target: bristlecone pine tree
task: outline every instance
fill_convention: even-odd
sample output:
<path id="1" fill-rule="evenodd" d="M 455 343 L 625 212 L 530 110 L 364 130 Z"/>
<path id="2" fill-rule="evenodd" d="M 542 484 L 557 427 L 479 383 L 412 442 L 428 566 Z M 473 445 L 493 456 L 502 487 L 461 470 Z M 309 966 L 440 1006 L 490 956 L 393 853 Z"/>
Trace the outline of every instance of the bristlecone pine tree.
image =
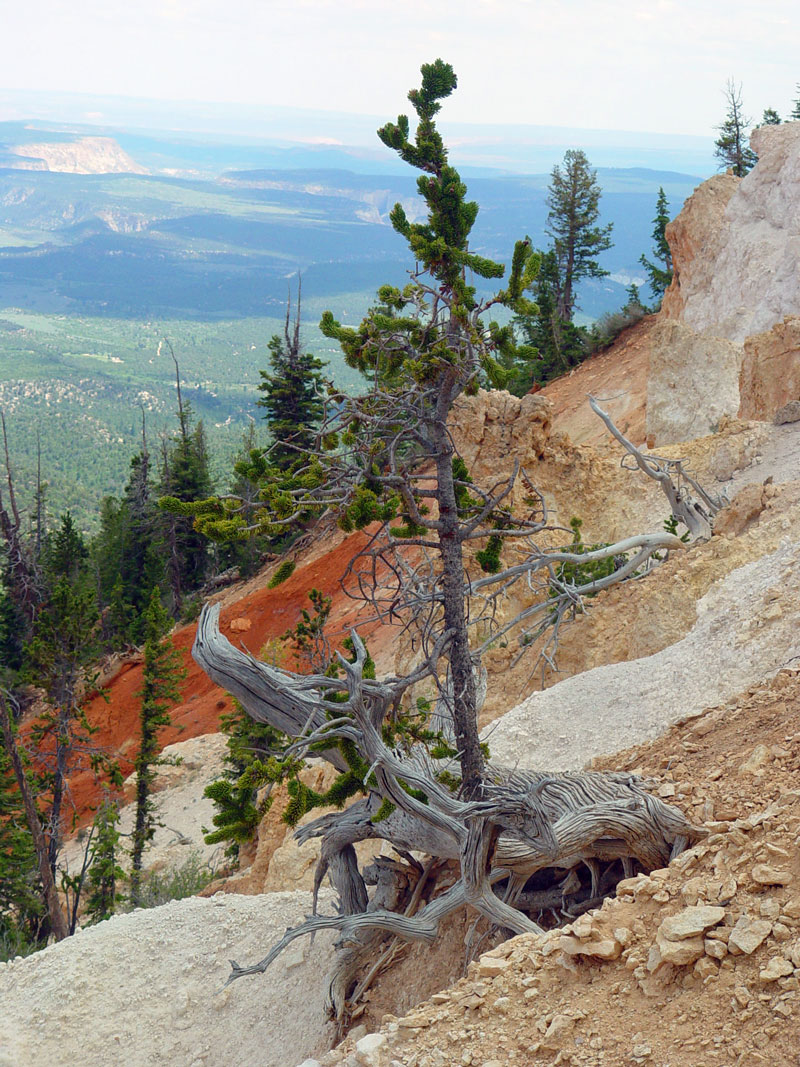
<path id="1" fill-rule="evenodd" d="M 447 421 L 461 397 L 504 377 L 498 358 L 513 355 L 513 330 L 482 318 L 496 304 L 520 315 L 533 313 L 527 294 L 540 264 L 526 240 L 516 243 L 506 288 L 485 296 L 470 282 L 501 278 L 505 267 L 469 251 L 468 240 L 478 209 L 449 159 L 434 118 L 457 84 L 451 65 L 439 60 L 422 67 L 422 85 L 408 94 L 418 119 L 414 135 L 405 114 L 379 131 L 380 139 L 421 172 L 416 184 L 428 210 L 424 221 L 412 224 L 399 204 L 390 213 L 394 229 L 406 239 L 417 266 L 404 290 L 383 286 L 376 305 L 357 329 L 341 326 L 328 311 L 320 324 L 326 335 L 339 341 L 350 366 L 369 371 L 374 387 L 357 399 L 333 392 L 318 435 L 304 462 L 278 477 L 266 458 L 254 457 L 249 476 L 260 485 L 261 511 L 257 518 L 231 497 L 189 505 L 170 500 L 166 505 L 194 515 L 199 528 L 217 538 L 243 537 L 250 531 L 279 532 L 306 508 L 331 507 L 345 531 L 373 526 L 367 548 L 352 562 L 349 574 L 382 618 L 403 620 L 419 652 L 419 664 L 402 677 L 374 678 L 365 646 L 353 632 L 348 655 L 340 654 L 329 672 L 302 675 L 261 663 L 234 648 L 218 631 L 218 607 L 208 606 L 200 617 L 193 655 L 212 678 L 231 692 L 251 716 L 283 732 L 291 740 L 284 757 L 290 766 L 311 751 L 338 770 L 337 800 L 362 793 L 350 807 L 305 824 L 297 839 L 323 838 L 315 886 L 329 873 L 340 897 L 338 915 L 314 917 L 287 935 L 262 962 L 250 968 L 235 964 L 232 977 L 264 970 L 290 940 L 319 928 L 337 928 L 345 941 L 330 981 L 331 1011 L 342 1020 L 360 968 L 387 934 L 432 941 L 443 917 L 468 903 L 493 925 L 511 931 L 537 930 L 550 909 L 580 909 L 609 891 L 624 871 L 661 866 L 698 835 L 678 810 L 651 796 L 629 775 L 514 773 L 489 765 L 476 727 L 484 680 L 480 657 L 489 643 L 518 627 L 523 645 L 560 624 L 584 596 L 642 571 L 654 551 L 681 547 L 674 534 L 645 535 L 590 549 L 565 532 L 563 550 L 544 552 L 537 546 L 548 525 L 543 500 L 526 477 L 527 496 L 518 511 L 512 504 L 517 471 L 488 490 L 474 483 L 453 441 Z M 418 884 L 414 916 L 402 914 L 420 877 L 419 865 L 380 860 L 372 874 L 378 885 L 370 900 L 352 843 L 372 836 L 458 864 L 457 882 L 430 900 L 435 878 Z M 497 611 L 510 583 L 522 576 L 542 591 L 519 618 L 505 622 Z M 307 796 L 299 785 L 294 789 L 291 819 L 301 816 Z M 517 542 L 512 566 L 503 565 L 504 548 L 512 538 Z M 617 568 L 601 577 L 596 562 L 615 558 Z M 564 867 L 573 870 L 572 889 L 564 881 Z"/>

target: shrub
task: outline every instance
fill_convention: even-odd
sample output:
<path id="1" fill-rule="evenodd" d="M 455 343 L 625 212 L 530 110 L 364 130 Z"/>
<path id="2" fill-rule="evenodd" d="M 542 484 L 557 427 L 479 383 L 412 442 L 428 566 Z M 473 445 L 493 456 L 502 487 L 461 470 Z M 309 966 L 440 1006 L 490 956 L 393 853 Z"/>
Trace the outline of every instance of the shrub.
<path id="1" fill-rule="evenodd" d="M 178 900 L 195 895 L 211 882 L 215 875 L 213 867 L 204 861 L 198 851 L 192 851 L 182 863 L 162 871 L 148 871 L 142 877 L 140 891 L 139 907 L 146 908 L 156 907 L 174 900 Z"/>
<path id="2" fill-rule="evenodd" d="M 589 351 L 594 352 L 602 350 L 611 345 L 622 331 L 640 321 L 649 311 L 639 303 L 629 303 L 623 308 L 615 312 L 608 312 L 599 317 L 590 329 L 589 336 Z"/>
<path id="3" fill-rule="evenodd" d="M 268 586 L 271 589 L 276 587 L 285 581 L 291 576 L 295 569 L 296 563 L 292 560 L 286 560 L 278 567 L 269 581 Z"/>

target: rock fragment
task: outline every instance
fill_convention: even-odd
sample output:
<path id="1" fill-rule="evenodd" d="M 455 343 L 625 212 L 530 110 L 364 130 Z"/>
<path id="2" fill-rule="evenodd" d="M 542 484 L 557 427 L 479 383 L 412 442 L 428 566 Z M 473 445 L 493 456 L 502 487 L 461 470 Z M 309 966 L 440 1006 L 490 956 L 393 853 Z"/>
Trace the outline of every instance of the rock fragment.
<path id="1" fill-rule="evenodd" d="M 772 958 L 764 968 L 759 973 L 759 979 L 765 983 L 769 983 L 792 974 L 794 969 L 792 963 L 785 958 L 776 956 Z"/>
<path id="2" fill-rule="evenodd" d="M 751 954 L 766 940 L 772 929 L 772 925 L 768 920 L 754 919 L 747 915 L 742 915 L 731 931 L 728 941 L 728 947 L 730 952 L 735 955 L 742 954 Z"/>
<path id="3" fill-rule="evenodd" d="M 688 906 L 676 915 L 665 918 L 658 929 L 662 938 L 671 941 L 678 941 L 694 937 L 721 923 L 725 915 L 725 909 L 719 906 L 703 905 Z"/>
<path id="4" fill-rule="evenodd" d="M 760 885 L 788 885 L 792 880 L 792 874 L 788 871 L 775 868 L 762 863 L 754 866 L 751 873 L 754 881 Z"/>

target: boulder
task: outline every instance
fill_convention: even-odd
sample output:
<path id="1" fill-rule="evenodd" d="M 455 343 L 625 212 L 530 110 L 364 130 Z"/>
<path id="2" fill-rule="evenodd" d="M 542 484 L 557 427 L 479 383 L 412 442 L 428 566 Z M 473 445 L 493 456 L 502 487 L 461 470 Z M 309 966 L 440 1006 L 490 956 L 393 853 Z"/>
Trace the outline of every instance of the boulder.
<path id="1" fill-rule="evenodd" d="M 720 511 L 715 518 L 714 527 L 715 535 L 739 536 L 757 520 L 766 506 L 767 499 L 764 486 L 756 483 L 743 486 L 730 503 Z"/>
<path id="2" fill-rule="evenodd" d="M 794 400 L 781 407 L 775 412 L 774 421 L 775 425 L 781 425 L 800 421 L 800 401 Z"/>
<path id="3" fill-rule="evenodd" d="M 790 961 L 782 957 L 773 957 L 763 969 L 759 973 L 759 978 L 762 982 L 767 983 L 773 982 L 793 974 L 794 968 Z"/>
<path id="4" fill-rule="evenodd" d="M 790 884 L 792 880 L 792 872 L 785 870 L 778 869 L 765 864 L 761 863 L 754 866 L 751 873 L 754 881 L 759 885 L 765 886 L 770 885 L 782 886 Z"/>
<path id="5" fill-rule="evenodd" d="M 564 935 L 559 939 L 558 946 L 562 951 L 572 956 L 581 955 L 606 960 L 618 959 L 623 947 L 614 937 L 595 941 L 584 941 L 574 936 Z"/>

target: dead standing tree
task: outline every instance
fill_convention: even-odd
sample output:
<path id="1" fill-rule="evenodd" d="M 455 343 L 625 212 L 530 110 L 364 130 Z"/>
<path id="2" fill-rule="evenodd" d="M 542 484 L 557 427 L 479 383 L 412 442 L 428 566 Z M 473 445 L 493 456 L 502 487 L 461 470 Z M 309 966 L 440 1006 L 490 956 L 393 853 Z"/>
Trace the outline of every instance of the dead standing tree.
<path id="1" fill-rule="evenodd" d="M 234 965 L 233 977 L 265 969 L 289 940 L 323 927 L 338 929 L 345 944 L 330 980 L 331 1012 L 341 1020 L 357 969 L 385 934 L 432 940 L 444 915 L 469 904 L 495 926 L 513 932 L 539 930 L 542 915 L 587 907 L 637 864 L 646 870 L 662 865 L 698 835 L 679 811 L 650 796 L 640 782 L 626 775 L 509 773 L 487 764 L 476 724 L 480 705 L 480 645 L 472 641 L 476 621 L 496 637 L 513 624 L 498 622 L 497 607 L 512 581 L 539 577 L 546 594 L 514 621 L 523 627 L 552 625 L 581 604 L 582 597 L 645 569 L 654 555 L 683 546 L 670 534 L 643 535 L 589 552 L 542 547 L 555 543 L 540 497 L 526 479 L 528 513 L 517 515 L 511 503 L 518 470 L 489 490 L 474 485 L 449 433 L 448 418 L 458 396 L 476 391 L 482 375 L 495 384 L 502 379 L 494 354 L 515 355 L 512 331 L 481 318 L 494 304 L 530 312 L 525 295 L 539 266 L 527 240 L 516 244 L 507 289 L 480 299 L 466 277 L 500 278 L 504 267 L 468 251 L 468 237 L 478 211 L 448 158 L 433 118 L 457 84 L 451 67 L 439 60 L 422 68 L 422 87 L 408 94 L 419 118 L 413 142 L 405 115 L 378 131 L 381 139 L 422 172 L 417 185 L 429 209 L 425 223 L 411 224 L 398 204 L 390 215 L 394 228 L 407 239 L 418 265 L 405 289 L 381 288 L 378 304 L 356 330 L 341 326 L 326 312 L 321 329 L 339 341 L 349 364 L 372 376 L 374 386 L 363 397 L 349 398 L 332 391 L 316 449 L 301 454 L 288 474 L 271 468 L 268 454 L 254 453 L 240 471 L 258 483 L 262 509 L 257 521 L 239 498 L 227 497 L 191 504 L 166 500 L 166 507 L 195 515 L 197 527 L 216 539 L 278 532 L 309 511 L 334 508 L 345 531 L 379 523 L 360 572 L 363 590 L 380 614 L 412 628 L 419 651 L 419 665 L 404 677 L 370 678 L 366 651 L 354 632 L 351 660 L 339 655 L 340 677 L 297 674 L 269 666 L 236 649 L 219 633 L 217 607 L 204 609 L 192 654 L 213 680 L 233 694 L 249 714 L 295 739 L 286 756 L 321 755 L 365 795 L 344 811 L 322 817 L 299 831 L 298 837 L 323 839 L 316 888 L 327 872 L 340 897 L 338 916 L 312 916 L 252 969 Z M 403 855 L 412 850 L 459 864 L 456 884 L 412 914 L 401 914 L 400 867 L 384 861 L 371 873 L 378 886 L 370 901 L 353 845 L 368 838 L 385 838 Z M 437 685 L 436 719 L 446 727 L 435 736 L 406 726 L 415 714 L 409 692 L 422 681 Z M 512 538 L 521 549 L 515 566 L 503 567 L 502 552 Z M 598 578 L 590 564 L 613 559 L 616 569 Z M 420 904 L 419 884 L 406 911 Z M 575 565 L 572 579 L 563 575 L 567 562 Z M 477 563 L 484 576 L 470 579 Z"/>

